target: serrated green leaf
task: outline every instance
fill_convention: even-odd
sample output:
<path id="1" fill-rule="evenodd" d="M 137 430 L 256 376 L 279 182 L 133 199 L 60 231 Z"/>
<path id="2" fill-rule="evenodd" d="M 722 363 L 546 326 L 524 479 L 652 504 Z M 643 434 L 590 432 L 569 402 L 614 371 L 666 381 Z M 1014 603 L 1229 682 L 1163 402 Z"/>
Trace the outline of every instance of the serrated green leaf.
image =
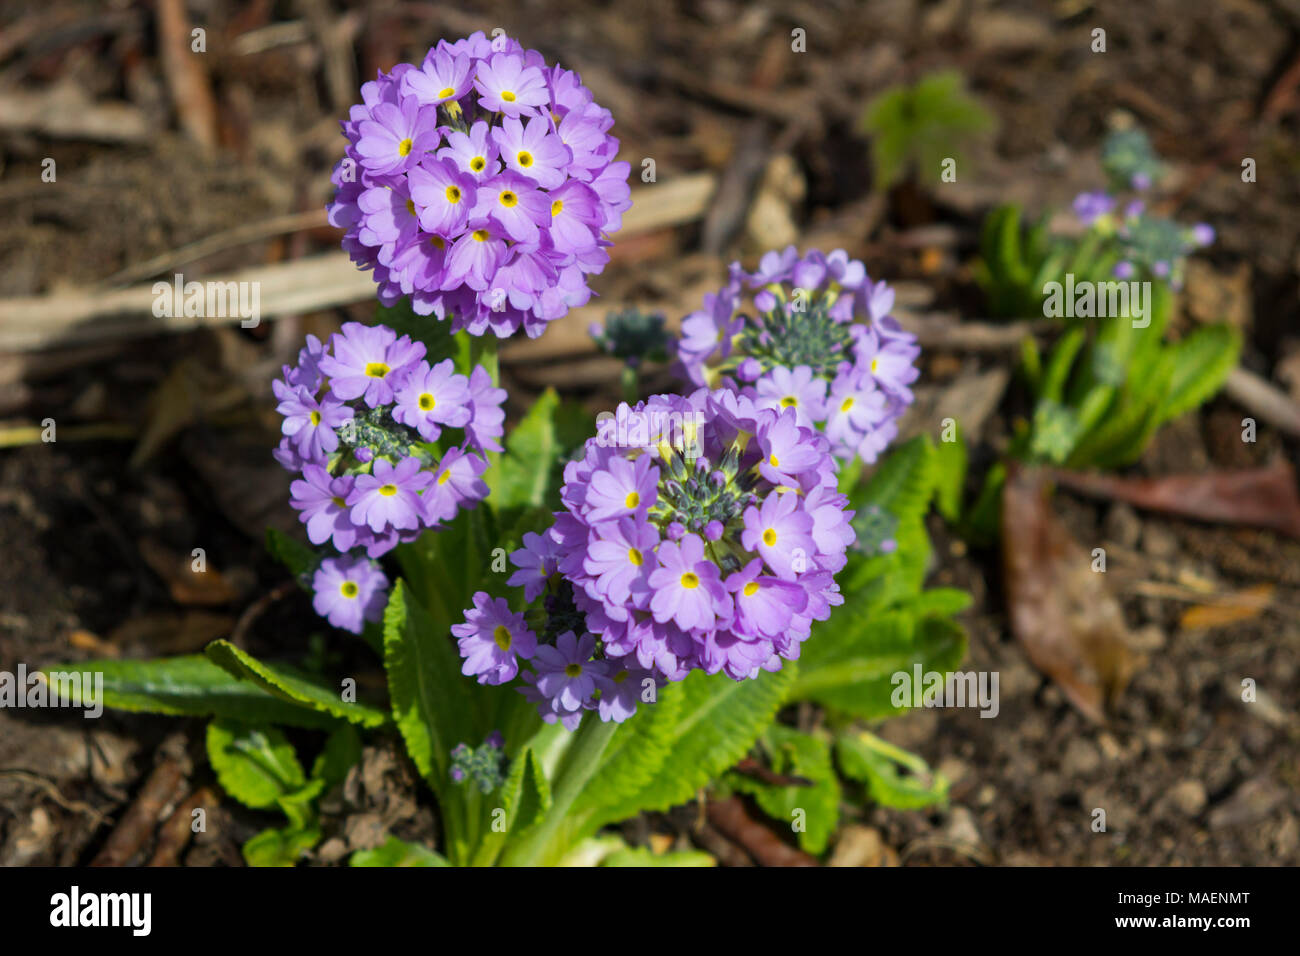
<path id="1" fill-rule="evenodd" d="M 292 827 L 264 830 L 243 844 L 242 854 L 247 864 L 252 867 L 293 867 L 301 857 L 319 842 L 321 835 L 319 828 L 300 829 Z"/>
<path id="2" fill-rule="evenodd" d="M 349 860 L 349 866 L 356 867 L 445 867 L 451 865 L 444 857 L 431 849 L 420 844 L 412 843 L 390 836 L 382 846 L 374 849 L 354 852 Z"/>
<path id="3" fill-rule="evenodd" d="M 709 854 L 701 851 L 671 851 L 664 853 L 655 853 L 648 849 L 627 847 L 613 852 L 603 858 L 600 865 L 606 867 L 712 867 L 717 865 L 716 859 Z"/>
<path id="4" fill-rule="evenodd" d="M 1185 338 L 1172 346 L 1173 370 L 1167 394 L 1158 416 L 1163 423 L 1199 406 L 1218 391 L 1238 362 L 1242 343 L 1240 332 L 1230 326 L 1225 324 L 1198 328 Z"/>
<path id="5" fill-rule="evenodd" d="M 478 740 L 472 716 L 476 708 L 448 632 L 436 629 L 430 616 L 409 592 L 404 580 L 397 581 L 384 614 L 384 647 L 393 717 L 415 766 L 440 798 L 448 792 L 450 752 L 458 743 Z"/>
<path id="6" fill-rule="evenodd" d="M 802 645 L 800 675 L 791 690 L 791 699 L 808 699 L 853 716 L 868 719 L 887 717 L 908 708 L 894 705 L 894 675 L 901 672 L 910 674 L 918 663 L 924 671 L 946 672 L 958 666 L 965 654 L 966 640 L 964 628 L 949 619 L 931 616 L 916 620 L 910 611 L 890 611 L 879 613 L 847 601 L 825 622 L 814 625 L 812 636 Z M 834 624 L 830 634 L 822 629 Z"/>
<path id="7" fill-rule="evenodd" d="M 347 702 L 342 699 L 341 692 L 322 685 L 285 665 L 271 665 L 261 661 L 225 640 L 217 640 L 206 646 L 205 653 L 213 662 L 236 677 L 250 681 L 276 697 L 309 709 L 370 728 L 381 726 L 388 721 L 388 714 L 380 708 L 360 702 Z"/>
<path id="8" fill-rule="evenodd" d="M 918 809 L 946 802 L 949 784 L 943 776 L 933 772 L 922 759 L 865 731 L 841 735 L 836 742 L 836 759 L 845 776 L 864 784 L 871 799 L 884 806 L 904 810 Z"/>
<path id="9" fill-rule="evenodd" d="M 559 485 L 559 469 L 563 467 L 559 457 L 560 442 L 556 420 L 560 404 L 558 393 L 549 387 L 536 401 L 508 437 L 505 444 L 506 450 L 499 463 L 499 476 L 488 475 L 488 483 L 492 490 L 494 507 L 501 511 L 514 508 L 547 506 Z"/>
<path id="10" fill-rule="evenodd" d="M 833 770 L 830 745 L 825 740 L 779 724 L 774 724 L 763 737 L 764 749 L 768 751 L 771 769 L 777 773 L 805 778 L 811 782 L 810 786 L 778 786 L 739 774 L 731 774 L 728 779 L 734 789 L 750 794 L 767 815 L 784 826 L 800 825 L 795 831 L 800 847 L 810 854 L 819 855 L 824 852 L 839 823 L 840 784 Z"/>
<path id="11" fill-rule="evenodd" d="M 353 766 L 357 765 L 361 760 L 362 748 L 360 736 L 352 724 L 342 723 L 327 739 L 325 745 L 315 761 L 311 773 L 312 779 L 323 781 L 328 789 L 343 782 Z"/>
<path id="12" fill-rule="evenodd" d="M 102 705 L 118 710 L 179 716 L 211 716 L 315 728 L 331 728 L 337 723 L 334 718 L 275 696 L 250 681 L 240 680 L 202 655 L 186 655 L 176 657 L 148 660 L 97 660 L 92 665 L 86 663 L 57 665 L 46 669 L 45 673 L 92 670 L 103 677 Z"/>
<path id="13" fill-rule="evenodd" d="M 742 757 L 769 725 L 793 681 L 795 664 L 787 661 L 780 672 L 763 672 L 753 680 L 733 681 L 721 675 L 708 676 L 696 670 L 686 680 L 671 684 L 660 693 L 660 702 L 679 694 L 683 700 L 670 732 L 668 756 L 653 779 L 632 796 L 603 808 L 594 820 L 614 821 L 635 816 L 638 812 L 664 810 L 684 802 Z"/>
<path id="14" fill-rule="evenodd" d="M 941 441 L 937 443 L 933 466 L 935 485 L 935 501 L 937 510 L 950 523 L 956 523 L 960 516 L 963 491 L 967 472 L 967 447 L 958 422 L 953 441 Z"/>
<path id="15" fill-rule="evenodd" d="M 922 517 L 928 509 L 935 485 L 935 449 L 928 436 L 918 435 L 893 450 L 875 469 L 866 483 L 860 485 L 849 493 L 853 508 L 860 509 L 873 505 L 891 514 L 901 523 Z"/>
<path id="16" fill-rule="evenodd" d="M 253 809 L 264 809 L 276 806 L 281 798 L 303 788 L 307 781 L 292 746 L 278 729 L 267 726 L 258 726 L 231 720 L 218 719 L 210 722 L 207 730 L 206 743 L 209 760 L 221 786 L 228 794 Z"/>

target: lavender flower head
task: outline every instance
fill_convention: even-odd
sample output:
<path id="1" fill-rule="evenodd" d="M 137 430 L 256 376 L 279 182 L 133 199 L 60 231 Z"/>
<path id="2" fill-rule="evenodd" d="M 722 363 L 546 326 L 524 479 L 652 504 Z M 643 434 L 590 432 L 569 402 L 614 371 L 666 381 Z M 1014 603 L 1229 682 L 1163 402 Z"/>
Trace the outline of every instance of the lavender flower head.
<path id="1" fill-rule="evenodd" d="M 329 543 L 343 555 L 362 550 L 372 559 L 454 517 L 459 509 L 472 507 L 488 493 L 480 477 L 487 467 L 486 451 L 495 447 L 502 432 L 504 390 L 492 387 L 490 374 L 479 365 L 470 377 L 456 373 L 450 358 L 431 366 L 425 359 L 425 346 L 386 327 L 349 323 L 325 345 L 310 335 L 295 367 L 284 367 L 282 378 L 271 383 L 282 413 L 284 438 L 274 454 L 279 463 L 300 476 L 290 484 L 291 500 L 314 545 Z M 317 609 L 338 626 L 360 632 L 356 616 L 330 613 L 340 605 L 333 596 L 317 603 Z"/>
<path id="2" fill-rule="evenodd" d="M 680 338 L 674 343 L 680 373 L 694 385 L 723 386 L 744 395 L 762 409 L 793 409 L 800 427 L 822 429 L 830 440 L 834 456 L 846 459 L 856 455 L 871 463 L 897 434 L 897 420 L 913 399 L 910 385 L 920 374 L 914 364 L 921 350 L 890 314 L 895 294 L 884 282 L 871 282 L 862 263 L 838 249 L 827 255 L 815 250 L 800 258 L 793 245 L 781 253 L 768 251 L 753 274 L 733 263 L 728 283 L 718 293 L 705 295 L 704 308 L 684 318 Z M 741 311 L 746 288 L 754 291 L 751 310 Z"/>
<path id="3" fill-rule="evenodd" d="M 407 295 L 415 313 L 451 320 L 453 330 L 506 337 L 522 328 L 531 338 L 540 335 L 548 323 L 591 298 L 586 277 L 601 271 L 609 258 L 605 250 L 630 204 L 629 163 L 615 161 L 619 141 L 608 133 L 613 119 L 572 71 L 546 65 L 541 55 L 504 36 L 489 39 L 478 32 L 453 44 L 441 39 L 419 66 L 402 63 L 361 87 L 362 100 L 341 125 L 348 145 L 331 178 L 337 192 L 328 207 L 331 224 L 345 230 L 343 245 L 360 268 L 373 270 L 381 304 L 392 305 Z"/>
<path id="4" fill-rule="evenodd" d="M 511 558 L 517 570 L 507 583 L 524 588 L 532 628 L 523 642 L 532 671 L 522 671 L 523 693 L 538 704 L 543 719 L 575 728 L 585 711 L 595 710 L 600 720 L 623 721 L 664 682 L 682 680 L 694 669 L 743 681 L 796 658 L 814 620 L 823 620 L 842 600 L 834 581 L 854 537 L 847 498 L 836 491 L 836 467 L 827 436 L 799 423 L 796 409 L 765 408 L 751 397 L 703 387 L 689 396 L 660 395 L 602 416 L 580 459 L 567 464 L 561 497 L 565 507 L 545 534 L 528 536 Z M 502 675 L 501 661 L 483 653 L 490 603 L 486 595 L 475 595 L 475 606 L 455 632 L 471 639 L 461 645 L 467 669 Z M 498 648 L 518 646 L 523 625 L 495 607 L 491 621 L 505 630 Z M 535 651 L 527 640 L 538 633 Z"/>

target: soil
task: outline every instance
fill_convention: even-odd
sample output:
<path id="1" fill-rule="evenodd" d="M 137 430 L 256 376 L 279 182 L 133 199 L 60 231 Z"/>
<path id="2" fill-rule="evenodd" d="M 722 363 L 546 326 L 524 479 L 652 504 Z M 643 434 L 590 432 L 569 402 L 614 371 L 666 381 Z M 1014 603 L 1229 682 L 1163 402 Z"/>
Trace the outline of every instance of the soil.
<path id="1" fill-rule="evenodd" d="M 347 42 L 342 73 L 314 35 L 241 56 L 236 41 L 276 24 L 280 6 L 263 1 L 189 4 L 191 18 L 208 29 L 208 72 L 218 115 L 216 152 L 187 141 L 173 105 L 149 6 L 0 0 L 0 17 L 19 39 L 0 43 L 0 98 L 74 84 L 94 100 L 126 102 L 146 118 L 152 132 L 134 143 L 97 142 L 0 124 L 0 190 L 8 226 L 0 236 L 0 298 L 87 286 L 159 254 L 260 217 L 320 208 L 338 147 L 336 86 L 421 55 L 434 39 L 499 26 L 580 73 L 614 115 L 625 159 L 654 158 L 662 179 L 708 169 L 726 179 L 752 144 L 782 141 L 799 187 L 787 206 L 797 237 L 838 235 L 874 276 L 925 288 L 933 308 L 981 318 L 970 270 L 980 217 L 995 202 L 1018 200 L 1033 212 L 1066 204 L 1079 189 L 1096 185 L 1099 139 L 1118 116 L 1140 121 L 1174 171 L 1165 202 L 1183 220 L 1213 222 L 1219 239 L 1204 257 L 1180 323 L 1203 321 L 1196 304 L 1216 295 L 1247 335 L 1242 364 L 1284 388 L 1300 346 L 1299 5 L 1294 0 L 1064 4 L 962 0 L 776 4 L 715 0 L 703 3 L 478 3 L 474 12 L 415 4 L 320 3 Z M 1300 544 L 1273 534 L 1180 521 L 1059 493 L 1055 507 L 1077 540 L 1111 555 L 1109 573 L 1144 661 L 1105 725 L 1090 724 L 1032 664 L 1009 633 L 998 554 L 969 548 L 932 515 L 936 557 L 930 583 L 971 589 L 969 669 L 1000 672 L 1001 712 L 990 720 L 973 710 L 915 711 L 878 728 L 954 781 L 949 806 L 925 813 L 848 806 L 851 828 L 876 830 L 887 860 L 907 865 L 1300 864 Z M 333 656 L 365 682 L 382 679 L 364 646 L 324 626 L 262 547 L 264 526 L 294 527 L 285 474 L 269 458 L 276 428 L 268 382 L 308 331 L 324 333 L 371 307 L 364 303 L 242 330 L 227 328 L 0 358 L 0 417 L 19 425 L 55 418 L 60 439 L 0 449 L 0 669 L 94 658 L 190 653 L 236 629 L 248 650 L 269 657 Z M 75 715 L 0 710 L 0 865 L 89 863 L 161 760 L 181 761 L 188 791 L 213 783 L 202 758 L 203 722 L 110 713 L 92 722 Z M 971 154 L 956 183 L 872 201 L 868 144 L 857 124 L 864 101 L 887 85 L 953 66 L 999 119 L 998 133 Z M 617 253 L 597 286 L 611 300 L 673 303 L 683 286 L 720 280 L 729 259 L 762 251 L 741 210 L 713 209 L 706 221 L 637 238 Z M 325 836 L 312 861 L 331 865 L 389 833 L 431 842 L 437 827 L 428 798 L 394 746 L 377 740 L 347 783 L 325 801 Z M 1133 472 L 1152 474 L 1297 460 L 1297 444 L 1263 423 L 1256 444 L 1239 441 L 1241 408 L 1222 396 L 1161 432 Z M 1271 604 L 1254 618 L 1207 630 L 1181 626 L 1187 603 L 1143 593 L 1142 582 L 1176 583 L 1194 578 L 1228 590 L 1275 583 Z M 506 368 L 513 415 L 546 383 L 598 409 L 617 399 L 617 375 L 574 373 L 590 356 Z M 238 866 L 240 843 L 275 820 L 224 800 L 179 863 Z M 330 250 L 336 236 L 323 228 L 221 250 L 191 267 L 208 274 Z M 979 372 L 1011 367 L 1011 354 L 927 351 L 920 379 L 937 394 Z M 971 457 L 977 469 L 996 458 L 1020 414 L 1013 386 L 988 419 Z M 199 546 L 217 575 L 208 593 L 178 592 L 167 572 Z M 42 159 L 58 159 L 58 188 L 41 184 Z M 113 426 L 118 438 L 79 438 L 84 425 Z M 793 29 L 806 30 L 808 53 L 790 54 Z M 1090 51 L 1094 27 L 1107 29 L 1107 53 Z M 1241 182 L 1244 157 L 1257 160 L 1257 182 Z M 1244 678 L 1256 682 L 1256 702 L 1242 703 Z M 206 400 L 176 403 L 177 387 Z M 301 734 L 304 756 L 321 741 Z"/>

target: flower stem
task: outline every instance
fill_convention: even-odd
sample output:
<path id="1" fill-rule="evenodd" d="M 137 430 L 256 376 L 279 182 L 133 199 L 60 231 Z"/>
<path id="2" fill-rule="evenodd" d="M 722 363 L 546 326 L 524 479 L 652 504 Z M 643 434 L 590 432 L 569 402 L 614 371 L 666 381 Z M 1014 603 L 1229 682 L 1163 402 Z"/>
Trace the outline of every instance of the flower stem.
<path id="1" fill-rule="evenodd" d="M 600 721 L 595 714 L 587 714 L 562 758 L 552 785 L 552 805 L 544 818 L 521 836 L 520 840 L 509 847 L 502 859 L 502 866 L 534 866 L 546 864 L 563 853 L 565 846 L 553 847 L 557 837 L 572 838 L 573 834 L 559 833 L 574 802 L 600 766 L 602 757 L 619 724 L 612 721 Z"/>
<path id="2" fill-rule="evenodd" d="M 639 400 L 639 376 L 636 368 L 625 364 L 622 369 L 620 379 L 623 397 L 625 401 L 634 406 Z"/>

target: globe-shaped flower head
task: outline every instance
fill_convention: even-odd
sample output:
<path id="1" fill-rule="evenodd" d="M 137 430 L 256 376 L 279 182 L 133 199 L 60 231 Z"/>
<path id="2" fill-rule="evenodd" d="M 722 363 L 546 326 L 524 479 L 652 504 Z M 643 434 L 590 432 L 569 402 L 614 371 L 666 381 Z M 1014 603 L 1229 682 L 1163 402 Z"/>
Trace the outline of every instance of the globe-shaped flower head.
<path id="1" fill-rule="evenodd" d="M 611 113 L 596 103 L 575 72 L 548 66 L 540 55 L 503 36 L 489 39 L 481 31 L 454 43 L 439 41 L 419 67 L 403 63 L 362 86 L 362 99 L 342 124 L 348 145 L 331 178 L 337 189 L 329 210 L 330 223 L 345 230 L 343 245 L 360 267 L 374 271 L 380 302 L 389 306 L 408 295 L 415 313 L 452 319 L 453 330 L 506 337 L 522 327 L 530 337 L 540 335 L 547 323 L 590 298 L 586 277 L 601 270 L 607 260 L 608 235 L 620 229 L 622 212 L 630 207 L 629 163 L 614 161 L 619 141 L 609 134 Z"/>
<path id="2" fill-rule="evenodd" d="M 488 683 L 502 683 L 516 673 L 486 646 L 492 640 L 502 652 L 519 645 L 534 669 L 523 675 L 525 695 L 537 702 L 545 719 L 575 726 L 585 710 L 596 710 L 602 720 L 625 720 L 655 684 L 683 679 L 694 668 L 742 681 L 797 657 L 813 621 L 825 619 L 841 599 L 833 579 L 853 538 L 846 498 L 835 490 L 835 465 L 826 436 L 799 424 L 794 409 L 768 409 L 729 391 L 700 389 L 688 397 L 660 395 L 602 418 L 581 459 L 566 465 L 561 511 L 545 534 L 525 536 L 524 547 L 510 556 L 518 570 L 508 583 L 525 588 L 531 626 L 505 621 L 501 609 L 490 613 L 483 594 L 454 631 L 461 637 L 466 670 Z"/>
<path id="3" fill-rule="evenodd" d="M 791 410 L 800 426 L 823 429 L 836 456 L 873 462 L 897 433 L 897 419 L 914 398 L 909 386 L 918 377 L 916 341 L 889 314 L 895 297 L 892 288 L 868 278 L 863 265 L 838 249 L 827 255 L 815 250 L 800 258 L 793 245 L 782 253 L 768 252 L 752 274 L 734 262 L 726 287 L 705 296 L 704 308 L 684 318 L 676 350 L 680 374 L 694 384 L 729 388 L 751 399 L 760 409 Z M 751 310 L 741 311 L 746 289 L 753 290 Z"/>

